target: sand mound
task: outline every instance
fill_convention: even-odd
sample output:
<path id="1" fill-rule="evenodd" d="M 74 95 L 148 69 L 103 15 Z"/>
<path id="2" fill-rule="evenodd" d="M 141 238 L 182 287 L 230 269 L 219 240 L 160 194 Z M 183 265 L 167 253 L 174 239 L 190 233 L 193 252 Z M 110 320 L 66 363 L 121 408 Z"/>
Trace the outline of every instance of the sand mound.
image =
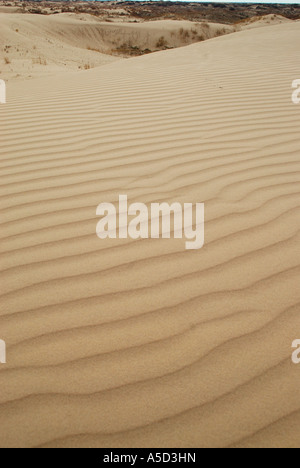
<path id="1" fill-rule="evenodd" d="M 291 23 L 294 21 L 292 20 L 284 17 L 280 15 L 272 14 L 271 14 L 263 16 L 255 17 L 248 19 L 239 23 L 240 24 L 242 29 L 249 29 L 274 25 L 284 24 Z"/>
<path id="2" fill-rule="evenodd" d="M 80 32 L 80 20 L 69 19 L 59 15 L 49 16 L 14 14 L 0 14 L 1 27 L 0 32 L 0 65 L 1 78 L 8 81 L 34 77 L 47 76 L 72 70 L 90 68 L 113 62 L 116 58 L 103 54 L 98 51 L 84 49 Z M 72 36 L 72 40 L 68 40 L 67 25 L 77 24 L 78 33 Z"/>
<path id="3" fill-rule="evenodd" d="M 210 23 L 194 23 L 187 21 L 157 21 L 138 23 L 108 23 L 99 21 L 96 17 L 86 14 L 63 13 L 56 15 L 48 16 L 28 14 L 0 14 L 1 29 L 0 34 L 0 48 L 1 78 L 8 80 L 12 80 L 43 76 L 74 70 L 92 68 L 115 61 L 119 57 L 129 57 L 170 48 L 174 48 L 201 41 L 235 31 L 235 27 Z"/>
<path id="4" fill-rule="evenodd" d="M 291 363 L 291 342 L 300 336 L 299 241 L 300 216 L 299 197 L 300 166 L 299 107 L 291 103 L 291 81 L 298 76 L 298 43 L 300 23 L 238 33 L 187 47 L 115 63 L 90 71 L 8 85 L 8 104 L 0 107 L 1 129 L 1 244 L 1 301 L 0 324 L 1 338 L 7 342 L 7 364 L 0 367 L 0 447 L 17 446 L 187 447 L 264 446 L 299 446 L 299 368 Z M 96 206 L 103 201 L 115 202 L 125 192 L 131 201 L 149 203 L 155 201 L 206 202 L 206 245 L 201 251 L 185 251 L 181 240 L 101 241 L 96 237 Z"/>

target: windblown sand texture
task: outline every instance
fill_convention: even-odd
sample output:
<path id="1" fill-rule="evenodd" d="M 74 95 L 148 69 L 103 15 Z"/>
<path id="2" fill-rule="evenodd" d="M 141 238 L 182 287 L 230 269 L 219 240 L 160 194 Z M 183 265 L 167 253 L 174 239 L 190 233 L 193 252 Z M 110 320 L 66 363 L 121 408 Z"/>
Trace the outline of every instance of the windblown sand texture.
<path id="1" fill-rule="evenodd" d="M 300 107 L 291 103 L 291 82 L 299 77 L 299 22 L 249 30 L 178 49 L 113 63 L 97 69 L 23 82 L 8 83 L 7 105 L 0 107 L 1 129 L 1 244 L 1 287 L 0 336 L 7 344 L 7 365 L 0 365 L 0 447 L 298 447 L 300 443 L 300 367 L 291 363 L 291 342 L 300 337 L 299 239 L 300 143 L 299 127 Z M 182 240 L 99 240 L 96 236 L 96 206 L 102 202 L 117 202 L 119 194 L 128 194 L 129 202 L 206 202 L 206 244 L 200 251 L 186 251 Z"/>

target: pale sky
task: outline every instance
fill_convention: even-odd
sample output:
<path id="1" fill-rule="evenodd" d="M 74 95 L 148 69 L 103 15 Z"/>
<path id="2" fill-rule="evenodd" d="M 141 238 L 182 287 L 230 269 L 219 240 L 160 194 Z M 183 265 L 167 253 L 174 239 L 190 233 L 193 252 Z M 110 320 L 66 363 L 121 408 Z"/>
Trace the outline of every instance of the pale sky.
<path id="1" fill-rule="evenodd" d="M 252 0 L 245 1 L 243 0 L 231 0 L 226 1 L 222 0 L 199 0 L 199 2 L 202 3 L 248 3 L 261 4 L 265 3 L 270 4 L 298 4 L 300 3 L 296 1 L 286 0 L 282 0 L 277 3 L 273 0 L 260 0 L 262 1 Z M 192 1 L 197 2 L 198 0 L 179 0 L 182 1 L 186 1 L 190 2 Z"/>
<path id="2" fill-rule="evenodd" d="M 206 3 L 245 3 L 252 4 L 250 3 L 256 4 L 299 4 L 299 1 L 293 0 L 281 0 L 277 3 L 276 0 L 263 0 L 259 1 L 255 0 L 247 0 L 249 1 L 241 0 L 225 0 L 227 1 L 221 0 L 178 0 L 181 1 L 193 2 Z"/>

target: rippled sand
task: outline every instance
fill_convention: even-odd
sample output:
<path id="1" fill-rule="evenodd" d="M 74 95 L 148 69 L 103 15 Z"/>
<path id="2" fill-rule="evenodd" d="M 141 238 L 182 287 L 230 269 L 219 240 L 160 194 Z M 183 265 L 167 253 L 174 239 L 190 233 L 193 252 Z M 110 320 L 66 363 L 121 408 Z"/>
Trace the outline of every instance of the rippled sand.
<path id="1" fill-rule="evenodd" d="M 0 108 L 1 129 L 0 144 L 1 153 L 0 336 L 7 344 L 7 365 L 0 365 L 0 447 L 228 447 L 300 446 L 300 367 L 291 363 L 291 342 L 300 336 L 299 241 L 300 211 L 300 142 L 299 127 L 300 107 L 291 103 L 291 82 L 299 77 L 299 22 L 241 32 L 184 48 L 113 63 L 90 71 L 8 84 L 8 103 Z M 114 202 L 125 192 L 131 202 L 206 202 L 206 244 L 200 251 L 186 251 L 182 240 L 99 240 L 96 235 L 96 206 L 103 201 Z"/>

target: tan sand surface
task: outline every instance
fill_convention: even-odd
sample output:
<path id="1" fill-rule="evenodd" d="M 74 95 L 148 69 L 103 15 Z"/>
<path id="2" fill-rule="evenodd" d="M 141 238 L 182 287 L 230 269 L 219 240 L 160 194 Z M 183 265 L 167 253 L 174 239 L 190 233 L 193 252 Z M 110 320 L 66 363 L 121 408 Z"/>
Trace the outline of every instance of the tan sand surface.
<path id="1" fill-rule="evenodd" d="M 101 22 L 97 17 L 86 14 L 63 13 L 49 16 L 30 14 L 14 14 L 0 13 L 0 76 L 7 81 L 13 81 L 53 75 L 81 69 L 88 69 L 107 64 L 131 55 L 140 55 L 151 52 L 183 46 L 233 32 L 237 29 L 233 26 L 207 22 L 197 23 L 189 21 L 179 21 L 165 20 L 137 23 L 130 22 L 118 23 Z"/>
<path id="2" fill-rule="evenodd" d="M 300 367 L 291 363 L 291 342 L 300 337 L 299 289 L 300 163 L 299 107 L 291 102 L 291 82 L 299 77 L 299 22 L 236 33 L 174 50 L 116 62 L 97 69 L 7 84 L 7 104 L 0 107 L 1 130 L 0 233 L 0 286 L 1 290 L 0 337 L 7 342 L 7 365 L 0 365 L 0 447 L 203 447 L 300 446 Z M 96 235 L 96 206 L 102 202 L 116 202 L 121 194 L 128 194 L 128 201 L 206 202 L 206 244 L 200 251 L 186 251 L 182 240 L 99 240 Z"/>
<path id="3" fill-rule="evenodd" d="M 96 19 L 88 15 L 90 19 L 88 23 L 76 18 L 69 18 L 63 14 L 59 15 L 47 16 L 28 14 L 16 14 L 0 13 L 0 72 L 1 78 L 10 81 L 14 81 L 59 74 L 82 68 L 91 68 L 113 62 L 118 58 L 92 50 L 88 50 L 88 45 L 82 39 L 89 36 L 80 28 L 81 24 L 87 25 L 96 23 Z M 95 44 L 97 38 L 90 39 L 91 44 Z M 72 28 L 76 29 L 76 32 L 71 33 Z"/>
<path id="4" fill-rule="evenodd" d="M 280 15 L 270 14 L 271 15 L 267 15 L 260 17 L 255 17 L 245 20 L 240 23 L 242 29 L 250 29 L 260 27 L 264 27 L 269 25 L 272 26 L 273 25 L 292 23 L 293 21 Z"/>

